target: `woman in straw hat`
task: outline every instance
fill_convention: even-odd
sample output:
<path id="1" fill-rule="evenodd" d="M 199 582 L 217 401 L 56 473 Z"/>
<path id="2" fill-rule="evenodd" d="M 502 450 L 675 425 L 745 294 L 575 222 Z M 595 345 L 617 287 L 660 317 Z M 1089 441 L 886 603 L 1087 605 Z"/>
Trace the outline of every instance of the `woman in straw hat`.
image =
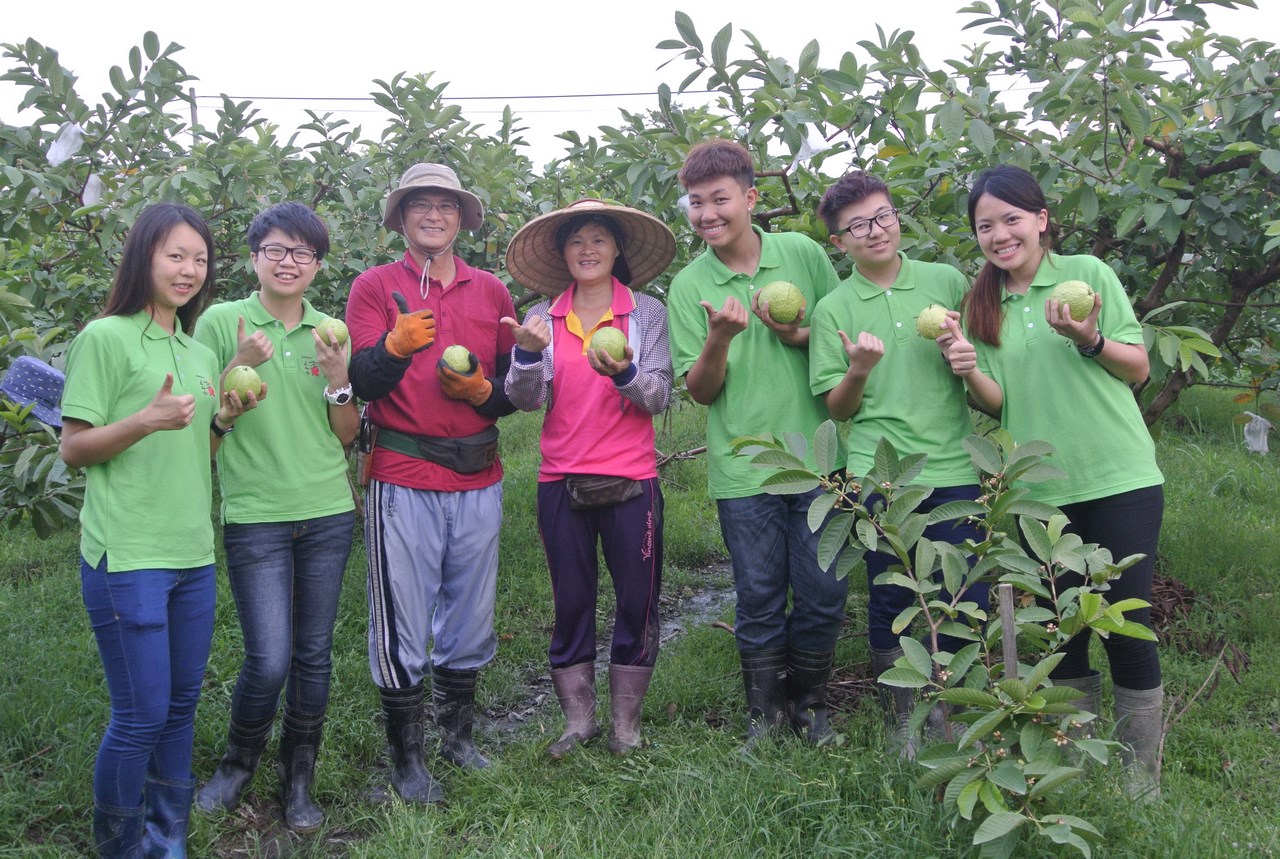
<path id="1" fill-rule="evenodd" d="M 653 417 L 667 408 L 673 388 L 666 311 L 661 302 L 632 290 L 662 273 L 675 255 L 674 235 L 660 220 L 637 210 L 594 200 L 584 200 L 534 219 L 519 230 L 506 253 L 507 269 L 518 282 L 549 298 L 530 310 L 522 326 L 508 318 L 516 343 L 505 385 L 509 400 L 524 411 L 547 405 L 541 438 L 542 461 L 538 490 L 538 518 L 552 582 L 555 620 L 549 651 L 553 682 L 567 722 L 563 736 L 548 748 L 556 760 L 600 734 L 595 713 L 596 602 L 598 589 L 597 542 L 601 544 L 617 598 L 609 671 L 612 723 L 610 750 L 620 756 L 640 746 L 640 712 L 658 652 L 658 597 L 661 583 L 663 501 L 657 478 Z M 623 347 L 607 350 L 592 338 L 607 328 L 626 337 Z"/>

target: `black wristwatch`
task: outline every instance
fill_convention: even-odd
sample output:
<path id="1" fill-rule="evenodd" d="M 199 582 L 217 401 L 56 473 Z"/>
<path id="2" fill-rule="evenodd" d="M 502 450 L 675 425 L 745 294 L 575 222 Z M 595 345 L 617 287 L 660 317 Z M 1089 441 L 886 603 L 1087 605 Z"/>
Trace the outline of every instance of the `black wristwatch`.
<path id="1" fill-rule="evenodd" d="M 1096 358 L 1101 352 L 1105 343 L 1105 340 L 1099 329 L 1097 342 L 1089 346 L 1076 346 L 1077 350 L 1081 356 L 1088 358 Z"/>
<path id="2" fill-rule="evenodd" d="M 210 428 L 211 430 L 217 438 L 222 438 L 236 429 L 234 423 L 230 426 L 225 428 L 221 427 L 216 421 L 216 412 L 211 421 Z"/>

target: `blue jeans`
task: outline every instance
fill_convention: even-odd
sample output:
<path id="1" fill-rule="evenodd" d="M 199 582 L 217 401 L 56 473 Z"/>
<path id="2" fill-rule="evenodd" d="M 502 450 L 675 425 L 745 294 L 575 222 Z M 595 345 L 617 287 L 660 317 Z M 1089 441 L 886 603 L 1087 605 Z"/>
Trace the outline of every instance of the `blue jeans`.
<path id="1" fill-rule="evenodd" d="M 763 494 L 717 501 L 722 536 L 731 556 L 737 599 L 735 630 L 739 650 L 767 650 L 787 648 L 822 653 L 833 651 L 844 617 L 849 582 L 819 568 L 817 561 L 819 534 L 809 530 L 807 518 L 809 507 L 822 491 L 817 489 L 801 495 L 777 495 Z M 788 616 L 787 607 L 789 594 L 792 606 Z"/>
<path id="2" fill-rule="evenodd" d="M 244 726 L 258 725 L 273 720 L 283 688 L 289 710 L 316 715 L 325 712 L 329 695 L 333 633 L 344 573 L 353 539 L 356 514 L 349 512 L 293 522 L 227 524 L 224 529 L 228 574 L 244 638 L 244 660 L 232 698 L 231 719 Z"/>
<path id="3" fill-rule="evenodd" d="M 81 558 L 82 594 L 104 667 L 111 706 L 110 720 L 98 752 L 94 772 L 94 797 L 98 805 L 132 809 L 143 805 L 144 780 L 148 774 L 167 780 L 192 780 L 193 723 L 213 632 L 216 585 L 214 565 L 185 569 L 153 569 L 108 573 L 106 555 L 95 569 Z"/>
<path id="4" fill-rule="evenodd" d="M 908 589 L 892 584 L 875 584 L 876 577 L 887 571 L 889 567 L 902 562 L 894 553 L 877 551 L 865 554 L 868 585 L 868 638 L 870 647 L 875 650 L 887 651 L 899 647 L 899 636 L 892 631 L 893 620 L 907 607 L 918 602 L 916 595 Z M 963 520 L 952 520 L 926 526 L 922 539 L 947 542 L 957 546 L 967 539 L 977 542 L 983 537 L 979 525 Z M 962 500 L 975 501 L 981 494 L 981 486 L 972 485 L 938 488 L 916 508 L 916 513 L 925 514 L 944 504 Z M 965 591 L 965 600 L 974 602 L 985 611 L 989 609 L 989 582 L 977 582 Z M 939 640 L 940 649 L 953 654 L 972 642 L 943 634 Z M 948 603 L 953 596 L 944 588 L 936 598 Z M 883 502 L 882 496 L 872 494 L 866 505 L 871 506 L 878 500 Z M 943 573 L 937 572 L 934 579 L 941 581 Z M 975 560 L 970 555 L 970 567 Z"/>

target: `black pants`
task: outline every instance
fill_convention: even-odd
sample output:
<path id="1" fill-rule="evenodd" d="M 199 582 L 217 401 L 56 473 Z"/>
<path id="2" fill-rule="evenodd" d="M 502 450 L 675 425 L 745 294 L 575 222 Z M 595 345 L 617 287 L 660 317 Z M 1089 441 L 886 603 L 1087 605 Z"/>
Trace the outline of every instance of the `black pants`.
<path id="1" fill-rule="evenodd" d="M 1069 531 L 1078 535 L 1086 543 L 1096 543 L 1109 550 L 1116 561 L 1139 552 L 1146 556 L 1115 579 L 1104 596 L 1110 604 L 1130 597 L 1150 601 L 1156 554 L 1164 504 L 1163 488 L 1157 485 L 1097 499 L 1060 506 L 1070 521 Z M 1113 683 L 1126 689 L 1143 690 L 1156 688 L 1162 682 L 1156 643 L 1113 633 L 1103 640 Z M 1074 637 L 1064 648 L 1065 657 L 1051 676 L 1054 680 L 1079 678 L 1090 674 L 1089 647 L 1092 631 L 1087 629 Z M 1144 608 L 1124 613 L 1125 619 L 1151 627 L 1151 609 Z M 1059 590 L 1083 584 L 1083 577 L 1074 573 L 1068 573 L 1058 578 Z"/>

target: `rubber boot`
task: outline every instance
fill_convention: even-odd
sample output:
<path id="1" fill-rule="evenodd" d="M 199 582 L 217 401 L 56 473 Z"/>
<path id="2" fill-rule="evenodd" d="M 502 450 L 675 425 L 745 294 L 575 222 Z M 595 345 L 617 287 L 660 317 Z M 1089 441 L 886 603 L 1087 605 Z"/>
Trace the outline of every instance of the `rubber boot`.
<path id="1" fill-rule="evenodd" d="M 1087 712 L 1095 716 L 1099 715 L 1101 707 L 1102 674 L 1096 670 L 1083 677 L 1062 679 L 1052 678 L 1053 685 L 1074 688 L 1085 694 L 1081 697 L 1069 702 L 1079 710 Z M 1092 722 L 1070 728 L 1067 732 L 1068 738 L 1074 741 L 1093 736 Z"/>
<path id="2" fill-rule="evenodd" d="M 640 725 L 643 700 L 651 681 L 654 666 L 629 666 L 610 663 L 609 675 L 611 714 L 612 719 L 608 749 L 616 756 L 624 756 L 642 745 Z"/>
<path id="3" fill-rule="evenodd" d="M 318 830 L 324 821 L 324 812 L 312 799 L 315 763 L 322 736 L 324 714 L 301 714 L 286 710 L 283 722 L 280 743 L 279 775 L 284 821 L 291 831 L 305 833 Z"/>
<path id="4" fill-rule="evenodd" d="M 834 659 L 834 652 L 822 653 L 787 649 L 787 695 L 790 712 L 792 729 L 810 744 L 817 745 L 835 735 L 829 725 L 826 689 Z"/>
<path id="5" fill-rule="evenodd" d="M 910 730 L 910 720 L 916 704 L 916 693 L 914 689 L 889 686 L 876 682 L 881 705 L 885 713 L 887 730 L 890 736 L 889 746 L 903 760 L 914 760 L 920 748 L 921 738 Z M 904 655 L 901 647 L 886 651 L 871 649 L 873 675 L 878 679 L 886 671 L 893 667 L 895 662 Z"/>
<path id="6" fill-rule="evenodd" d="M 146 859 L 183 859 L 187 856 L 186 843 L 190 815 L 195 789 L 195 779 L 169 779 L 147 774 L 144 785 L 144 829 L 142 837 L 142 856 Z"/>
<path id="7" fill-rule="evenodd" d="M 551 676 L 561 708 L 565 716 L 566 728 L 560 738 L 548 747 L 548 756 L 559 761 L 579 747 L 599 736 L 600 731 L 596 718 L 597 701 L 594 662 L 585 662 L 560 669 L 552 669 Z"/>
<path id="8" fill-rule="evenodd" d="M 475 693 L 478 675 L 478 669 L 458 670 L 432 665 L 433 700 L 436 723 L 440 733 L 439 756 L 447 762 L 466 769 L 481 769 L 489 767 L 490 763 L 477 749 L 472 738 Z"/>
<path id="9" fill-rule="evenodd" d="M 785 648 L 753 651 L 739 651 L 748 710 L 748 729 L 743 751 L 750 751 L 763 737 L 776 734 L 785 717 L 787 681 L 787 656 Z"/>
<path id="10" fill-rule="evenodd" d="M 1132 690 L 1114 685 L 1116 738 L 1127 746 L 1121 757 L 1126 767 L 1126 790 L 1131 798 L 1151 801 L 1160 797 L 1161 762 L 1160 751 L 1163 726 L 1163 686 L 1147 690 Z"/>
<path id="11" fill-rule="evenodd" d="M 97 855 L 103 859 L 138 859 L 141 855 L 141 836 L 145 806 L 129 809 L 101 805 L 95 802 L 93 810 L 93 834 Z"/>
<path id="12" fill-rule="evenodd" d="M 444 790 L 427 769 L 423 760 L 423 716 L 424 694 L 422 684 L 402 690 L 379 688 L 390 748 L 392 765 L 391 782 L 394 789 L 405 801 L 417 803 L 439 803 L 445 800 Z"/>
<path id="13" fill-rule="evenodd" d="M 270 720 L 258 725 L 249 726 L 240 724 L 233 718 L 229 725 L 226 749 L 213 775 L 199 790 L 195 799 L 195 808 L 201 812 L 210 813 L 233 812 L 238 806 L 245 790 L 253 777 L 268 739 L 272 724 Z"/>

